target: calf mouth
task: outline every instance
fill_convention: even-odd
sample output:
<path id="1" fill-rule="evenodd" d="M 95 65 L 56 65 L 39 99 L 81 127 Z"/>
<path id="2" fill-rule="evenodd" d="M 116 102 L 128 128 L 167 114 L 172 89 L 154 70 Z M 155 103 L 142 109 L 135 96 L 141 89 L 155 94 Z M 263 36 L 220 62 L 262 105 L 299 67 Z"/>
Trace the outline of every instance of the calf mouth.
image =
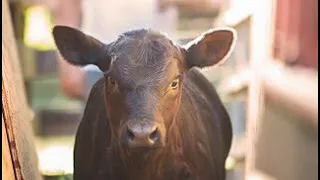
<path id="1" fill-rule="evenodd" d="M 164 146 L 163 146 L 157 145 L 159 146 L 147 147 L 140 147 L 130 148 L 131 151 L 136 152 L 145 152 L 152 151 L 150 152 L 154 151 L 158 151 L 164 148 Z"/>
<path id="2" fill-rule="evenodd" d="M 160 151 L 164 149 L 165 147 L 165 145 L 163 144 L 156 144 L 158 145 L 150 146 L 144 146 L 130 147 L 126 146 L 127 151 L 134 153 L 150 153 Z"/>
<path id="3" fill-rule="evenodd" d="M 135 148 L 131 148 L 127 149 L 127 153 L 128 157 L 132 157 L 139 158 L 140 160 L 144 159 L 145 160 L 149 160 L 158 157 L 159 154 L 163 154 L 161 153 L 164 152 L 164 147 L 137 147 Z"/>

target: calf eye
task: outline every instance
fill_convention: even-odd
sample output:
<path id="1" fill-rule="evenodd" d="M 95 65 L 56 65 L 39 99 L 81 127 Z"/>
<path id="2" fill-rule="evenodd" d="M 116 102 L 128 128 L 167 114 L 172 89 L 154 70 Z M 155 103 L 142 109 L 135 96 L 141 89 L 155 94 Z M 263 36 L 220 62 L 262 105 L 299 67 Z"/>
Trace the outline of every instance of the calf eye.
<path id="1" fill-rule="evenodd" d="M 170 86 L 172 89 L 176 89 L 178 87 L 180 79 L 178 78 L 177 78 L 173 80 Z"/>
<path id="2" fill-rule="evenodd" d="M 112 85 L 113 86 L 117 84 L 116 81 L 117 80 L 115 80 L 109 76 L 108 79 L 108 80 L 111 86 Z"/>

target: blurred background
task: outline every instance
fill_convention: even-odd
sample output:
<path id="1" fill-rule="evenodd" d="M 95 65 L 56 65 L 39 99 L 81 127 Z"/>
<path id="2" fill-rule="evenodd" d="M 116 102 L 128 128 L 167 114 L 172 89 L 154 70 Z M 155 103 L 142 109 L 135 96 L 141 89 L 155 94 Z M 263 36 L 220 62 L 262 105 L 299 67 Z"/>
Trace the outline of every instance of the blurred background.
<path id="1" fill-rule="evenodd" d="M 210 28 L 227 26 L 235 28 L 238 33 L 237 44 L 229 59 L 221 67 L 205 69 L 203 73 L 217 89 L 232 119 L 234 139 L 230 155 L 226 164 L 228 171 L 228 179 L 233 180 L 245 179 L 245 172 L 253 171 L 265 179 L 292 180 L 309 180 L 318 179 L 318 0 L 262 0 L 258 2 L 253 0 L 82 0 L 8 0 L 10 12 L 28 103 L 34 113 L 32 123 L 41 174 L 47 179 L 72 179 L 73 165 L 73 148 L 75 133 L 82 114 L 88 92 L 100 74 L 95 67 L 80 68 L 72 66 L 61 59 L 57 52 L 51 35 L 52 27 L 57 24 L 75 27 L 107 43 L 115 39 L 118 34 L 128 30 L 143 27 L 151 27 L 165 32 L 180 44 L 186 43 Z"/>

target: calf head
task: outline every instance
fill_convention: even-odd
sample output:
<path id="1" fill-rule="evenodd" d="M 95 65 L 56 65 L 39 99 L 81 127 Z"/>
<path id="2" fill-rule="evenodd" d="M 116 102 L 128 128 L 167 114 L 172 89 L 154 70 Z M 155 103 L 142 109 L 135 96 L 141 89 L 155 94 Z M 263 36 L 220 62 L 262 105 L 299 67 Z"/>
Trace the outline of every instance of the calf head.
<path id="1" fill-rule="evenodd" d="M 143 148 L 164 147 L 166 143 L 168 129 L 174 123 L 180 104 L 183 80 L 187 71 L 193 67 L 197 67 L 201 68 L 221 64 L 227 57 L 234 44 L 236 34 L 234 30 L 228 28 L 212 30 L 206 32 L 183 47 L 174 43 L 164 35 L 158 32 L 144 29 L 127 32 L 119 36 L 117 40 L 108 44 L 104 44 L 98 40 L 75 29 L 63 26 L 56 26 L 53 31 L 54 38 L 58 49 L 63 57 L 70 63 L 76 65 L 83 65 L 92 64 L 97 65 L 104 73 L 105 77 L 105 92 L 104 96 L 112 133 L 115 138 L 125 146 L 133 149 Z"/>

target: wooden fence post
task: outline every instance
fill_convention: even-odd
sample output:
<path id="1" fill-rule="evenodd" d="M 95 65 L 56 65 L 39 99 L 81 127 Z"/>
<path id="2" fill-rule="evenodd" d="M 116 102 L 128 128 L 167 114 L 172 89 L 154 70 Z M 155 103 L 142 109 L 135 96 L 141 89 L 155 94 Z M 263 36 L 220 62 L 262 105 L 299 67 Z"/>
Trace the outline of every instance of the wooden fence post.
<path id="1" fill-rule="evenodd" d="M 11 159 L 12 164 L 9 163 L 5 164 L 7 169 L 2 169 L 2 171 L 6 171 L 5 179 L 28 180 L 38 180 L 42 179 L 39 172 L 38 167 L 36 150 L 34 144 L 34 138 L 31 125 L 32 115 L 26 100 L 25 91 L 20 64 L 11 22 L 7 0 L 2 0 L 2 102 L 3 106 L 2 113 L 2 129 L 6 131 L 2 133 L 2 144 L 8 147 L 4 154 L 4 148 L 2 154 L 3 161 L 7 162 Z"/>
<path id="2" fill-rule="evenodd" d="M 248 89 L 248 109 L 247 114 L 248 118 L 247 123 L 247 151 L 245 167 L 245 179 L 248 180 L 257 178 L 259 176 L 256 167 L 256 156 L 257 142 L 259 134 L 260 128 L 259 126 L 261 122 L 262 116 L 264 112 L 265 98 L 265 92 L 264 88 L 262 84 L 262 80 L 259 72 L 263 69 L 266 62 L 270 61 L 272 57 L 273 28 L 273 9 L 275 6 L 275 0 L 264 0 L 252 2 L 256 3 L 251 21 L 251 45 L 250 49 L 251 53 L 250 60 L 250 68 L 254 75 L 251 79 Z"/>

